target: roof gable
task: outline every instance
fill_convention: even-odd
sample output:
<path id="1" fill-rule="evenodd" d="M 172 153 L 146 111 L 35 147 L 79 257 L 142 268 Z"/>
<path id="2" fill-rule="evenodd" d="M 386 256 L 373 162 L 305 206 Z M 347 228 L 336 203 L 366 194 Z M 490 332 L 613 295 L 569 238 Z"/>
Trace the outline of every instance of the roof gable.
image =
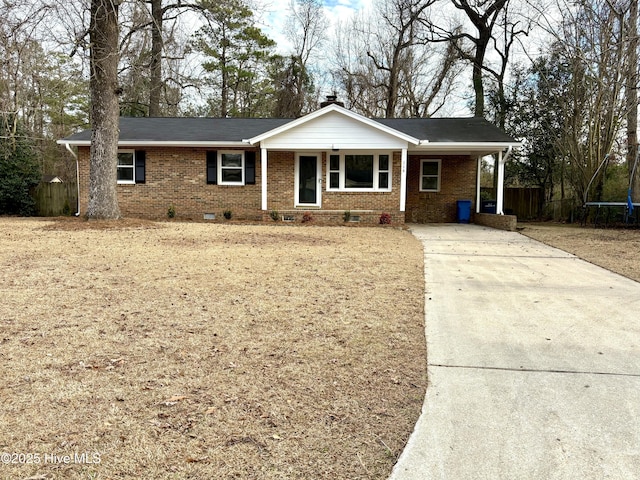
<path id="1" fill-rule="evenodd" d="M 419 139 L 386 125 L 358 114 L 336 104 L 331 104 L 302 117 L 248 139 L 249 143 L 254 144 L 259 143 L 268 148 L 276 148 L 283 147 L 288 141 L 294 146 L 305 148 L 357 148 L 367 145 L 382 148 L 387 145 L 391 148 L 396 148 L 404 146 L 408 143 L 418 145 Z M 300 143 L 302 139 L 306 139 L 304 146 Z"/>

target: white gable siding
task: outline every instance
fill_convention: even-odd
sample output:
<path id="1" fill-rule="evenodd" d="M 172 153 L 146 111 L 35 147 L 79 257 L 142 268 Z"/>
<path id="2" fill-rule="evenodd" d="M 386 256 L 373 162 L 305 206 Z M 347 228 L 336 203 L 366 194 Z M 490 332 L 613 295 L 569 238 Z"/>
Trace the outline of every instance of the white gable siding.
<path id="1" fill-rule="evenodd" d="M 389 150 L 407 148 L 407 142 L 380 130 L 357 121 L 337 112 L 330 113 L 317 118 L 262 141 L 261 147 L 271 149 L 300 150 L 306 149 L 315 150 L 327 150 L 333 148 L 358 150 L 363 149 Z"/>

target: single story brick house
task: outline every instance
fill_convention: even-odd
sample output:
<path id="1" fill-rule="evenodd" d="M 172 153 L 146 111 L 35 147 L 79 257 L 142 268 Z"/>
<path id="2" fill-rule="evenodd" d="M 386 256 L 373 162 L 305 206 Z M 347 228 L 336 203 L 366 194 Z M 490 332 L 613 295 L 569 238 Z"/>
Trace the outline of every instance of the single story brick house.
<path id="1" fill-rule="evenodd" d="M 378 223 L 381 213 L 388 213 L 394 223 L 415 222 L 455 222 L 457 200 L 472 200 L 478 212 L 480 158 L 496 152 L 500 160 L 498 174 L 503 170 L 505 156 L 518 142 L 482 118 L 370 119 L 344 108 L 340 103 L 329 101 L 316 111 L 297 119 L 224 118 L 121 118 L 118 163 L 118 201 L 123 216 L 165 219 L 171 206 L 177 218 L 222 219 L 224 211 L 231 212 L 234 219 L 269 220 L 272 215 L 284 220 L 300 221 L 307 212 L 319 223 L 343 223 L 347 211 L 351 221 Z M 79 187 L 79 213 L 85 212 L 88 202 L 90 129 L 58 141 L 69 149 L 77 147 Z M 503 208 L 498 198 L 498 213 Z"/>

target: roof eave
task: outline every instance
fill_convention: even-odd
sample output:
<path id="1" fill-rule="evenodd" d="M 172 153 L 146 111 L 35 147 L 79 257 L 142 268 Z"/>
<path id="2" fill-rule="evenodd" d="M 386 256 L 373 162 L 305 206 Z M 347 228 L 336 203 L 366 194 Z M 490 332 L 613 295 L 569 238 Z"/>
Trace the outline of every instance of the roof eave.
<path id="1" fill-rule="evenodd" d="M 118 141 L 118 147 L 148 146 L 151 147 L 155 146 L 162 147 L 246 147 L 250 145 L 245 141 L 159 141 L 137 140 Z M 57 141 L 56 143 L 61 145 L 82 146 L 91 146 L 91 140 L 66 140 L 62 139 Z"/>
<path id="2" fill-rule="evenodd" d="M 440 152 L 444 151 L 449 152 L 461 151 L 482 153 L 486 155 L 499 152 L 509 148 L 517 148 L 523 145 L 521 142 L 433 142 L 421 141 L 419 145 L 411 149 L 412 151 L 427 152 L 435 151 Z"/>

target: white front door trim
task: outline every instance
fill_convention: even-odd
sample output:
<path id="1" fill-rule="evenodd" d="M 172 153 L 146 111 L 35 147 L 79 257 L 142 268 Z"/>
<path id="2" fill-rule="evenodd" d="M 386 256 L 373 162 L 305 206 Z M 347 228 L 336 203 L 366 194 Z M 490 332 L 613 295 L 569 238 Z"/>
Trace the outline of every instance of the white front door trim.
<path id="1" fill-rule="evenodd" d="M 322 203 L 322 155 L 318 152 L 304 152 L 302 153 L 296 153 L 295 160 L 295 170 L 294 193 L 294 207 L 321 207 Z M 315 202 L 303 202 L 300 198 L 300 157 L 315 157 L 316 161 L 316 174 L 314 183 L 315 191 Z"/>

